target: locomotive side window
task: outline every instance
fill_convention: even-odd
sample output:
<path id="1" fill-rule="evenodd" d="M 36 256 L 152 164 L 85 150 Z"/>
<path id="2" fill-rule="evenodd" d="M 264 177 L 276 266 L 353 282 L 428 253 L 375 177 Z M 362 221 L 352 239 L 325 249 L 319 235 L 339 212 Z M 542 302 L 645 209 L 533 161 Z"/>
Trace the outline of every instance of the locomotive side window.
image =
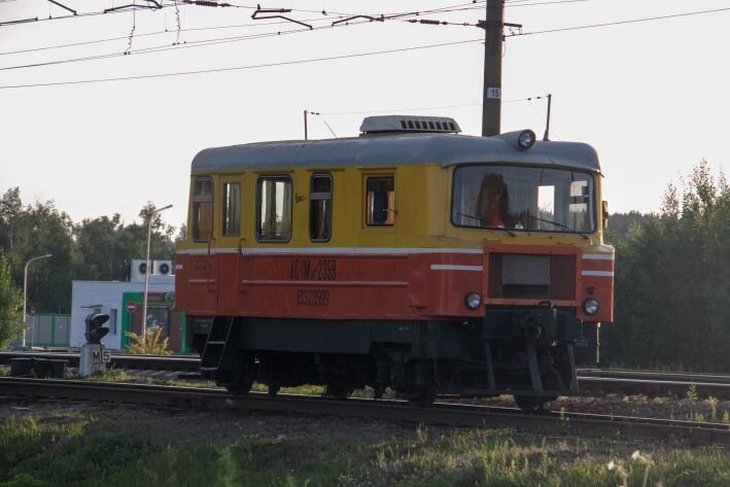
<path id="1" fill-rule="evenodd" d="M 309 228 L 310 240 L 316 242 L 328 242 L 331 236 L 332 222 L 332 177 L 328 174 L 312 174 L 310 182 L 310 193 L 309 197 L 310 203 Z"/>
<path id="2" fill-rule="evenodd" d="M 369 226 L 390 226 L 394 224 L 395 209 L 394 204 L 395 195 L 394 186 L 394 176 L 379 176 L 366 178 L 366 224 Z"/>
<path id="3" fill-rule="evenodd" d="M 213 224 L 213 183 L 211 178 L 207 177 L 203 178 L 196 178 L 194 182 L 193 193 L 193 233 L 193 239 L 197 242 L 207 242 L 212 238 Z"/>
<path id="4" fill-rule="evenodd" d="M 240 212 L 241 190 L 241 186 L 239 182 L 223 182 L 222 199 L 222 236 L 240 236 Z"/>
<path id="5" fill-rule="evenodd" d="M 291 217 L 292 212 L 291 183 L 289 176 L 263 176 L 258 179 L 257 190 L 257 212 L 256 235 L 258 241 L 286 242 L 290 241 L 292 224 Z"/>

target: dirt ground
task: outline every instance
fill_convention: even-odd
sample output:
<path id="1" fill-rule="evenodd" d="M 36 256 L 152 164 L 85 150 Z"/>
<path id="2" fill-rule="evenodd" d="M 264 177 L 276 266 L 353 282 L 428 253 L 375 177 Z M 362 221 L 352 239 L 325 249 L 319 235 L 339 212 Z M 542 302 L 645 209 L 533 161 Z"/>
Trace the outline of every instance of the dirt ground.
<path id="1" fill-rule="evenodd" d="M 292 415 L 280 415 L 264 413 L 243 413 L 226 410 L 199 412 L 174 411 L 127 405 L 111 406 L 82 402 L 20 401 L 6 398 L 0 401 L 0 423 L 10 415 L 30 414 L 47 420 L 91 416 L 112 428 L 122 428 L 128 432 L 167 441 L 206 439 L 212 441 L 232 439 L 241 436 L 251 436 L 296 439 L 302 439 L 318 437 L 343 440 L 355 436 L 367 441 L 381 441 L 397 436 L 414 434 L 415 425 L 401 424 L 386 421 L 362 419 Z M 650 399 L 644 396 L 616 396 L 600 398 L 559 398 L 551 404 L 554 411 L 579 412 L 681 419 L 698 419 L 706 421 L 730 422 L 730 401 L 714 402 L 710 400 L 667 397 Z M 514 403 L 510 395 L 479 402 L 497 406 L 513 407 Z"/>

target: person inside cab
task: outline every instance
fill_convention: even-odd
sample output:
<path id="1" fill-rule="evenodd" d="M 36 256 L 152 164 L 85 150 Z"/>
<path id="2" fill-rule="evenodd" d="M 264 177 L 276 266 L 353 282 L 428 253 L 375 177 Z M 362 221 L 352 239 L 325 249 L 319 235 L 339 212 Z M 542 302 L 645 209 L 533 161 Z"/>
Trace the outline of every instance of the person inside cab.
<path id="1" fill-rule="evenodd" d="M 508 205 L 509 205 L 507 188 L 501 175 L 492 173 L 487 175 L 483 178 L 479 195 L 477 201 L 477 216 L 479 217 L 482 227 L 504 227 L 504 219 L 508 212 Z"/>

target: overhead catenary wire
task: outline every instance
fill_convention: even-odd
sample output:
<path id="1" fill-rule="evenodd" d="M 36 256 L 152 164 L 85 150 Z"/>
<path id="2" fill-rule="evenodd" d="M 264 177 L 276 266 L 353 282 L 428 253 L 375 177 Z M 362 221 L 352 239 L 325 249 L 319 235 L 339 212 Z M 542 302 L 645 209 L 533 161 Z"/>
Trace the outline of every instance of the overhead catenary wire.
<path id="1" fill-rule="evenodd" d="M 72 14 L 57 16 L 50 16 L 46 18 L 42 18 L 37 16 L 28 18 L 5 21 L 0 21 L 0 27 L 5 27 L 13 25 L 16 26 L 31 23 L 56 21 L 74 19 L 79 19 L 104 15 L 110 15 L 114 14 L 127 13 L 131 10 L 159 10 L 173 6 L 171 5 L 162 5 L 159 7 L 154 7 L 137 5 L 132 9 L 118 8 L 113 10 L 95 11 L 83 13 Z"/>
<path id="2" fill-rule="evenodd" d="M 21 54 L 41 51 L 85 46 L 103 43 L 113 42 L 128 39 L 128 35 L 115 37 L 55 45 L 0 52 L 0 56 Z M 277 21 L 273 22 L 264 22 L 258 23 L 223 25 L 219 26 L 197 27 L 179 29 L 181 33 L 233 29 L 248 28 L 258 28 L 266 26 L 280 25 L 287 22 L 282 21 Z M 170 34 L 173 31 L 167 30 L 134 34 L 138 38 L 152 36 L 157 36 Z M 303 19 L 308 22 L 313 22 L 318 19 Z"/>
<path id="3" fill-rule="evenodd" d="M 435 110 L 443 110 L 457 108 L 480 107 L 482 106 L 482 102 L 458 104 L 436 106 L 419 107 L 397 108 L 389 108 L 373 109 L 358 111 L 348 111 L 320 112 L 321 115 L 334 116 L 365 115 L 376 113 L 381 113 L 385 112 L 389 113 L 422 111 Z M 528 101 L 531 98 L 520 98 L 516 99 L 502 100 L 502 103 L 512 103 Z"/>
<path id="4" fill-rule="evenodd" d="M 523 3 L 515 4 L 515 2 L 508 2 L 504 5 L 507 7 L 528 7 L 535 6 L 552 5 L 587 2 L 591 0 L 550 0 L 548 1 L 536 1 L 533 3 Z"/>
<path id="5" fill-rule="evenodd" d="M 147 34 L 135 35 L 136 17 L 133 17 L 132 30 L 128 36 L 76 44 L 63 45 L 57 47 L 68 47 L 87 44 L 94 42 L 104 42 L 123 39 L 127 39 L 127 48 L 122 52 L 117 52 L 72 58 L 61 59 L 41 62 L 1 67 L 1 71 L 52 66 L 62 64 L 108 59 L 131 54 L 137 55 L 163 52 L 178 49 L 196 47 L 270 37 L 303 32 L 314 30 L 334 27 L 337 22 L 327 25 L 311 28 L 286 31 L 280 31 L 263 33 L 246 36 L 240 36 L 194 41 L 188 41 L 182 44 L 177 41 L 179 35 L 174 43 L 133 50 L 131 49 L 133 37 L 140 37 Z M 455 8 L 460 8 L 467 4 L 459 4 L 450 6 L 418 12 L 380 14 L 384 20 L 393 20 L 403 16 L 420 15 L 447 12 Z M 0 55 L 34 51 L 39 49 L 0 53 Z M 275 24 L 289 23 L 287 21 L 280 21 Z M 346 14 L 338 13 L 344 20 Z M 188 0 L 185 4 L 190 4 L 193 0 Z M 309 21 L 314 23 L 317 18 Z M 482 1 L 473 3 L 484 3 Z M 251 27 L 256 27 L 252 23 Z M 270 25 L 274 23 L 266 23 Z"/>
<path id="6" fill-rule="evenodd" d="M 275 62 L 241 66 L 176 72 L 106 78 L 89 79 L 54 82 L 7 85 L 0 85 L 0 90 L 45 87 L 79 85 L 93 83 L 128 81 L 147 79 L 157 79 L 178 76 L 186 76 L 226 72 L 303 64 L 350 59 L 389 54 L 468 44 L 481 42 L 483 39 L 469 39 L 466 40 L 424 45 L 348 54 Z"/>
<path id="7" fill-rule="evenodd" d="M 514 33 L 510 34 L 509 37 L 523 36 L 563 32 L 608 27 L 638 23 L 675 19 L 685 17 L 710 14 L 715 13 L 730 12 L 730 7 L 720 8 L 663 15 L 630 19 L 583 25 L 533 31 Z"/>
<path id="8" fill-rule="evenodd" d="M 510 32 L 506 37 L 512 37 L 562 32 L 593 28 L 607 27 L 626 24 L 664 20 L 690 16 L 725 12 L 730 11 L 730 7 L 714 9 L 679 13 L 657 16 L 584 25 L 542 30 L 538 31 L 528 31 Z M 310 29 L 295 30 L 280 32 L 271 32 L 260 34 L 188 42 L 181 45 L 166 45 L 142 49 L 138 51 L 129 51 L 135 54 L 140 54 L 160 52 L 187 47 L 204 46 L 250 39 L 277 36 L 285 34 L 310 31 Z M 110 58 L 119 56 L 124 53 L 115 53 L 77 58 L 56 60 L 47 62 L 0 68 L 0 70 L 7 70 L 67 63 Z M 220 69 L 203 70 L 178 73 L 167 73 L 148 75 L 143 75 L 142 78 L 165 77 L 169 76 L 194 74 L 219 71 Z M 60 82 L 54 84 L 44 83 L 17 85 L 12 85 L 0 88 L 5 89 L 12 87 L 50 86 L 60 84 L 76 84 L 84 82 L 94 82 L 86 80 L 76 80 L 78 81 Z M 138 76 L 101 79 L 97 82 L 132 79 L 142 79 Z M 251 67 L 241 67 L 232 69 L 250 69 L 254 67 L 265 67 L 269 65 L 255 65 Z M 414 13 L 396 14 L 398 17 L 410 15 L 418 15 L 419 11 Z M 323 25 L 315 29 L 331 28 L 331 25 Z M 459 41 L 459 43 L 477 42 L 475 40 Z M 338 56 L 334 56 L 323 60 L 341 58 Z M 438 8 L 423 12 L 436 12 Z M 459 7 L 464 4 L 440 9 Z M 295 64 L 302 61 L 294 61 Z M 391 15 L 390 19 L 396 18 Z M 220 68 L 225 70 L 230 68 Z"/>
<path id="9" fill-rule="evenodd" d="M 0 56 L 37 52 L 47 50 L 86 46 L 101 43 L 112 42 L 127 39 L 128 35 L 115 37 L 70 43 L 0 52 Z M 282 25 L 289 22 L 284 21 L 275 21 L 271 22 L 260 22 L 244 24 L 238 24 L 189 28 L 181 29 L 178 24 L 179 32 L 195 32 L 230 29 L 249 28 L 258 28 L 264 26 Z M 329 18 L 328 23 L 333 18 L 345 19 L 357 14 L 350 13 L 334 12 L 325 13 Z M 135 34 L 136 37 L 141 37 L 171 34 L 171 30 L 166 30 Z M 435 9 L 431 11 L 418 12 L 422 16 L 443 13 Z M 176 15 L 179 25 L 179 7 L 180 0 L 173 0 L 176 2 L 172 5 L 176 8 Z M 324 20 L 322 17 L 301 19 L 308 23 Z M 0 3 L 4 1 L 19 1 L 17 0 L 0 0 Z M 476 4 L 484 3 L 484 0 L 479 0 Z M 453 7 L 458 7 L 465 4 L 460 4 Z M 446 9 L 452 8 L 450 7 L 443 7 Z M 306 9 L 304 12 L 311 12 Z M 477 7 L 481 10 L 483 7 Z M 379 14 L 385 16 L 387 14 Z"/>

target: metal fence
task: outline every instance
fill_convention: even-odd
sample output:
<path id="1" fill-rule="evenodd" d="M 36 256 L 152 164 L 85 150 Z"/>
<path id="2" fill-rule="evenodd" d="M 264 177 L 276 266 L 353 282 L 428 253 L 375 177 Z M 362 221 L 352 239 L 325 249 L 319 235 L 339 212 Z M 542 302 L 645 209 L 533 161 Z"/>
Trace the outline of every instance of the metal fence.
<path id="1" fill-rule="evenodd" d="M 71 315 L 51 314 L 36 314 L 28 316 L 28 328 L 26 336 L 26 345 L 32 346 L 51 347 L 66 347 L 70 346 L 71 321 Z"/>

